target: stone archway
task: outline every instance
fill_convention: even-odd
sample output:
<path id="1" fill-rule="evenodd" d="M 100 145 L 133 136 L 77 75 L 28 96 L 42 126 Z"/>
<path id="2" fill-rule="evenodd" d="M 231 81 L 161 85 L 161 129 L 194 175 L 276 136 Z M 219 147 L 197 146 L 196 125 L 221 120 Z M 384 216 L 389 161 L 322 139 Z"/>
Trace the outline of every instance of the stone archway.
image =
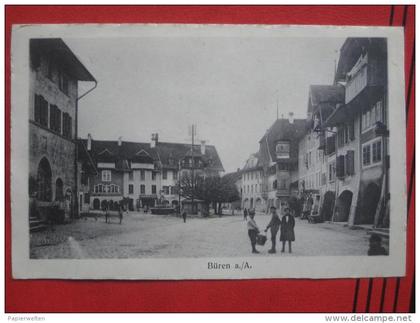
<path id="1" fill-rule="evenodd" d="M 45 201 L 51 201 L 52 199 L 52 173 L 50 164 L 47 158 L 43 157 L 45 158 L 42 158 L 38 166 L 37 175 L 38 191 L 37 196 L 38 200 Z"/>
<path id="2" fill-rule="evenodd" d="M 100 208 L 100 200 L 97 198 L 96 197 L 93 201 L 93 209 L 95 210 L 99 210 Z"/>
<path id="3" fill-rule="evenodd" d="M 351 206 L 353 194 L 350 190 L 344 190 L 337 199 L 333 221 L 338 222 L 347 222 L 349 219 L 349 217 Z"/>
<path id="4" fill-rule="evenodd" d="M 374 220 L 377 207 L 380 199 L 381 191 L 380 187 L 374 182 L 368 184 L 364 192 L 363 190 L 361 203 L 357 213 L 356 220 L 356 224 L 374 224 Z"/>
<path id="5" fill-rule="evenodd" d="M 334 192 L 330 191 L 327 191 L 324 195 L 324 197 L 321 212 L 321 216 L 324 221 L 331 221 L 334 209 L 335 200 L 335 196 Z"/>

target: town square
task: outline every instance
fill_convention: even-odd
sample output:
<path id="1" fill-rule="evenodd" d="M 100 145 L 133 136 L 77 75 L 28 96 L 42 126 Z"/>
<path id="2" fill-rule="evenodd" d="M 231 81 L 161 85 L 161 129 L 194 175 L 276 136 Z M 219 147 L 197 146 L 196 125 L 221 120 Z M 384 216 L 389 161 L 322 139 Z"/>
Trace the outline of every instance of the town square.
<path id="1" fill-rule="evenodd" d="M 387 38 L 297 39 L 282 40 L 300 53 L 295 58 L 287 45 L 273 47 L 277 54 L 263 61 L 258 58 L 261 39 L 254 43 L 243 39 L 197 39 L 192 37 L 179 39 L 97 40 L 94 50 L 87 39 L 30 38 L 30 70 L 28 214 L 31 258 L 117 258 L 178 257 L 307 256 L 388 255 L 390 216 L 387 75 Z M 291 92 L 286 80 L 295 76 L 300 91 Z M 305 51 L 305 46 L 312 46 L 320 59 L 311 58 Z M 308 73 L 299 73 L 293 64 L 306 64 Z M 281 76 L 271 64 L 280 70 L 293 69 Z M 223 68 L 219 64 L 226 59 L 232 63 Z M 214 48 L 223 48 L 222 54 L 214 54 Z M 245 77 L 240 73 L 254 74 L 255 79 Z"/>

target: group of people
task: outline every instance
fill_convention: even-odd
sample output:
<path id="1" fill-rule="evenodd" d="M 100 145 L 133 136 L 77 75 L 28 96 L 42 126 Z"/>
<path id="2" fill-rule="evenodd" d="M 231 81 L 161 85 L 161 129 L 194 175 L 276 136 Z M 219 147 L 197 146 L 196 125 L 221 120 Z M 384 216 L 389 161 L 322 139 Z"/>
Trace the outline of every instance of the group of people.
<path id="1" fill-rule="evenodd" d="M 288 249 L 290 254 L 292 251 L 292 241 L 295 241 L 295 232 L 294 234 L 295 220 L 291 213 L 289 208 L 286 204 L 282 210 L 283 215 L 281 219 L 278 214 L 275 206 L 270 207 L 271 219 L 263 232 L 267 232 L 270 228 L 271 238 L 271 248 L 268 252 L 272 254 L 276 253 L 276 241 L 278 232 L 280 231 L 280 240 L 282 243 L 282 247 L 281 252 L 285 252 L 285 246 L 288 241 Z M 260 230 L 256 223 L 254 219 L 255 215 L 255 209 L 246 210 L 245 208 L 244 213 L 244 217 L 247 221 L 248 235 L 251 241 L 252 253 L 260 253 L 256 248 L 257 241 L 257 237 L 260 232 Z"/>

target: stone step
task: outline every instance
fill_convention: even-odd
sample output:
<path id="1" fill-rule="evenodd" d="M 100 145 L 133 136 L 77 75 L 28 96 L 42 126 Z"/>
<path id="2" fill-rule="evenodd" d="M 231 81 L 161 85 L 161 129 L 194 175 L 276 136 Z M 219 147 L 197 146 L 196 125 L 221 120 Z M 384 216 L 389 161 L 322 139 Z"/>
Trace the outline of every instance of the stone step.
<path id="1" fill-rule="evenodd" d="M 389 239 L 389 230 L 385 231 L 386 230 L 379 230 L 376 228 L 374 229 L 368 230 L 367 234 L 368 233 L 370 235 L 376 234 L 382 237 L 382 238 Z"/>
<path id="2" fill-rule="evenodd" d="M 47 228 L 47 227 L 44 220 L 42 220 L 36 217 L 31 217 L 30 216 L 29 221 L 30 232 L 34 232 L 43 230 Z"/>
<path id="3" fill-rule="evenodd" d="M 47 228 L 44 224 L 40 224 L 35 226 L 30 227 L 30 232 L 36 232 L 44 230 Z"/>

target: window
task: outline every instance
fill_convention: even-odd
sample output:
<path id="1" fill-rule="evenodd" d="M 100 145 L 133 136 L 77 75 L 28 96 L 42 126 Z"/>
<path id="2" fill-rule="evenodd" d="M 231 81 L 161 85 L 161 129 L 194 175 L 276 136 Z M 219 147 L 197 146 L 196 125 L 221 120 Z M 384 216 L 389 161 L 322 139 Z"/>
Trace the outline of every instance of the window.
<path id="1" fill-rule="evenodd" d="M 156 194 L 156 185 L 152 185 L 151 189 L 152 187 L 152 194 Z"/>
<path id="2" fill-rule="evenodd" d="M 169 195 L 169 186 L 163 186 L 162 190 L 163 188 L 163 194 L 168 195 Z"/>
<path id="3" fill-rule="evenodd" d="M 177 180 L 177 171 L 172 171 L 173 179 L 173 180 Z"/>
<path id="4" fill-rule="evenodd" d="M 146 171 L 142 170 L 140 172 L 140 178 L 143 182 L 145 179 L 145 172 Z"/>
<path id="5" fill-rule="evenodd" d="M 131 180 L 132 182 L 133 178 L 133 171 L 132 171 L 130 172 L 129 173 L 129 180 Z"/>
<path id="6" fill-rule="evenodd" d="M 61 112 L 56 105 L 50 105 L 50 129 L 56 132 L 61 134 Z"/>
<path id="7" fill-rule="evenodd" d="M 94 186 L 94 193 L 100 193 L 111 194 L 118 193 L 120 192 L 120 188 L 118 185 L 112 184 L 98 184 Z"/>
<path id="8" fill-rule="evenodd" d="M 382 105 L 383 107 L 382 101 L 378 101 L 377 103 L 372 106 L 369 110 L 365 111 L 362 115 L 362 131 L 368 130 L 369 129 L 374 126 L 376 122 L 382 122 L 384 121 L 382 117 L 383 111 Z"/>
<path id="9" fill-rule="evenodd" d="M 59 89 L 64 93 L 67 95 L 69 94 L 69 79 L 65 72 L 64 73 L 61 69 L 59 72 Z"/>
<path id="10" fill-rule="evenodd" d="M 371 148 L 370 144 L 368 144 L 363 146 L 362 153 L 363 166 L 365 166 L 370 165 L 371 161 Z"/>
<path id="11" fill-rule="evenodd" d="M 251 186 L 251 193 L 255 192 L 254 191 L 254 188 L 252 184 Z"/>
<path id="12" fill-rule="evenodd" d="M 111 180 L 111 170 L 102 170 L 102 181 L 106 182 L 110 182 Z"/>
<path id="13" fill-rule="evenodd" d="M 48 125 L 48 103 L 44 98 L 43 96 L 39 95 L 35 95 L 34 114 L 35 121 L 41 125 L 47 127 Z"/>
<path id="14" fill-rule="evenodd" d="M 156 179 L 156 173 L 152 171 L 152 180 L 155 181 Z"/>
<path id="15" fill-rule="evenodd" d="M 369 143 L 365 143 L 362 147 L 363 162 L 363 166 L 368 166 L 372 164 L 380 163 L 382 160 L 382 140 L 380 139 Z"/>
<path id="16" fill-rule="evenodd" d="M 72 138 L 72 119 L 68 113 L 63 113 L 63 136 L 70 139 Z"/>
<path id="17" fill-rule="evenodd" d="M 134 188 L 133 184 L 129 184 L 128 187 L 129 194 L 133 194 L 134 192 Z"/>
<path id="18" fill-rule="evenodd" d="M 165 181 L 167 178 L 167 170 L 163 170 L 162 175 L 162 177 Z"/>
<path id="19" fill-rule="evenodd" d="M 172 186 L 168 187 L 170 188 L 170 194 L 172 195 L 176 194 L 176 187 Z"/>
<path id="20" fill-rule="evenodd" d="M 278 159 L 280 159 L 289 158 L 290 150 L 290 146 L 289 142 L 278 142 L 276 145 L 276 155 Z"/>
<path id="21" fill-rule="evenodd" d="M 86 204 L 90 204 L 90 194 L 88 193 L 84 193 L 84 203 Z"/>
<path id="22" fill-rule="evenodd" d="M 382 149 L 381 145 L 381 141 L 377 141 L 373 143 L 372 144 L 372 163 L 377 163 L 381 161 L 382 159 L 381 151 Z"/>
<path id="23" fill-rule="evenodd" d="M 278 186 L 277 181 L 278 180 L 274 180 L 272 185 L 273 189 L 277 189 Z"/>
<path id="24" fill-rule="evenodd" d="M 143 184 L 141 185 L 140 186 L 140 194 L 145 194 L 145 185 Z"/>
<path id="25" fill-rule="evenodd" d="M 335 162 L 333 162 L 329 164 L 328 180 L 331 182 L 335 180 L 336 173 L 336 169 Z"/>

